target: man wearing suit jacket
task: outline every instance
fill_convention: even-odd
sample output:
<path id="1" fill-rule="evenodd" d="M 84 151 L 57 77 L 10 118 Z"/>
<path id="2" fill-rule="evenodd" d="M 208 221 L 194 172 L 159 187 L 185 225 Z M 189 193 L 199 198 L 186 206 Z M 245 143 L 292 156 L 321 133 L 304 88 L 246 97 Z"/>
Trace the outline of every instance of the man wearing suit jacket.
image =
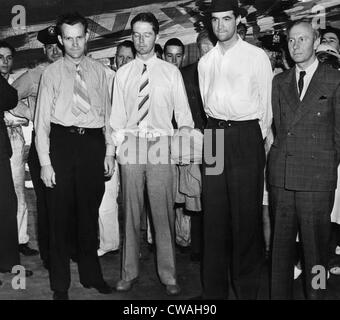
<path id="1" fill-rule="evenodd" d="M 307 20 L 300 20 L 292 23 L 288 30 L 288 44 L 290 54 L 297 66 L 276 76 L 273 81 L 272 103 L 276 136 L 269 155 L 269 183 L 271 187 L 272 204 L 274 213 L 274 228 L 272 270 L 272 289 L 271 294 L 273 299 L 293 299 L 293 284 L 295 245 L 296 236 L 298 231 L 303 249 L 306 294 L 308 299 L 319 299 L 324 298 L 326 290 L 318 289 L 313 289 L 313 267 L 318 265 L 326 268 L 329 236 L 330 232 L 330 214 L 332 209 L 337 179 L 337 169 L 340 153 L 340 73 L 328 66 L 320 64 L 316 58 L 315 51 L 319 41 L 318 34 Z"/>

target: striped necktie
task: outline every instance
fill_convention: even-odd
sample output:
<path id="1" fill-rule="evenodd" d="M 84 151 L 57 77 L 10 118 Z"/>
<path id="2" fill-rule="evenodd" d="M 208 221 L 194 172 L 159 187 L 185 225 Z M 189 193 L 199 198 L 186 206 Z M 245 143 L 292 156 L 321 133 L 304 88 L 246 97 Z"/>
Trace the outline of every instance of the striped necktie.
<path id="1" fill-rule="evenodd" d="M 149 109 L 149 84 L 147 68 L 146 64 L 144 64 L 144 65 L 141 77 L 139 90 L 138 99 L 138 120 L 137 125 L 141 128 L 147 127 L 146 126 L 146 121 L 145 119 L 148 113 Z"/>
<path id="2" fill-rule="evenodd" d="M 82 113 L 87 114 L 89 111 L 91 107 L 91 102 L 88 93 L 87 87 L 82 73 L 79 65 L 77 65 L 76 68 L 76 75 L 74 83 L 73 98 L 74 104 L 72 109 L 72 113 L 77 117 Z"/>

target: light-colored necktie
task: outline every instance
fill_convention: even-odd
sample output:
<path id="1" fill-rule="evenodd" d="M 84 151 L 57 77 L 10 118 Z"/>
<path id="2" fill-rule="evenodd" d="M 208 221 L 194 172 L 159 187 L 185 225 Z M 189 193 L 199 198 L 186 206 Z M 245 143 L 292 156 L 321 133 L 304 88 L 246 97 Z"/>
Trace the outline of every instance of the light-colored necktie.
<path id="1" fill-rule="evenodd" d="M 91 102 L 89 97 L 87 88 L 81 69 L 79 65 L 77 65 L 76 68 L 76 75 L 74 83 L 73 98 L 74 104 L 72 109 L 72 113 L 77 117 L 82 113 L 87 114 L 89 111 L 91 107 Z"/>
<path id="2" fill-rule="evenodd" d="M 149 82 L 147 68 L 146 64 L 144 64 L 140 82 L 139 92 L 137 100 L 138 100 L 138 120 L 137 125 L 141 128 L 146 128 L 147 125 L 145 120 L 149 110 Z"/>

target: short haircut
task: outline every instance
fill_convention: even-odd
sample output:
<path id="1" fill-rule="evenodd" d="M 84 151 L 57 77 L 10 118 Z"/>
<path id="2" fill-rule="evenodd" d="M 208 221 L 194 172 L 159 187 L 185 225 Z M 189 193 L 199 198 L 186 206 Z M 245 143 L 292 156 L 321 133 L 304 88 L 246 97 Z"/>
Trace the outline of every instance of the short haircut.
<path id="1" fill-rule="evenodd" d="M 116 50 L 117 54 L 121 47 L 123 47 L 130 48 L 134 57 L 135 57 L 136 53 L 136 50 L 132 41 L 128 40 L 126 40 L 118 44 L 117 48 L 117 52 Z"/>
<path id="2" fill-rule="evenodd" d="M 155 49 L 154 49 L 156 53 L 159 53 L 161 57 L 163 54 L 163 50 L 160 44 L 156 43 L 155 45 Z"/>
<path id="3" fill-rule="evenodd" d="M 144 13 L 140 13 L 133 18 L 131 22 L 131 29 L 133 29 L 133 25 L 137 22 L 147 22 L 151 24 L 154 32 L 157 34 L 159 33 L 159 23 L 155 16 L 150 12 L 142 12 Z"/>
<path id="4" fill-rule="evenodd" d="M 163 51 L 166 52 L 167 47 L 170 46 L 177 46 L 182 48 L 182 52 L 184 55 L 185 49 L 184 45 L 180 39 L 176 38 L 172 38 L 170 39 L 165 43 Z"/>
<path id="5" fill-rule="evenodd" d="M 84 26 L 84 30 L 86 34 L 87 33 L 88 25 L 88 23 L 85 17 L 81 15 L 77 12 L 70 12 L 72 13 L 67 13 L 62 15 L 58 17 L 56 25 L 58 35 L 61 35 L 61 27 L 63 24 L 74 25 L 78 23 L 80 23 Z"/>
<path id="6" fill-rule="evenodd" d="M 286 33 L 287 37 L 287 39 L 289 38 L 289 34 L 291 30 L 294 26 L 302 24 L 306 24 L 310 25 L 313 31 L 314 39 L 314 40 L 318 39 L 320 35 L 318 31 L 318 30 L 315 29 L 312 24 L 312 19 L 308 18 L 304 18 L 300 19 L 297 20 L 293 21 L 292 21 L 288 24 Z"/>
<path id="7" fill-rule="evenodd" d="M 10 50 L 13 57 L 15 55 L 16 51 L 14 47 L 7 42 L 2 40 L 0 40 L 0 48 L 6 48 Z"/>

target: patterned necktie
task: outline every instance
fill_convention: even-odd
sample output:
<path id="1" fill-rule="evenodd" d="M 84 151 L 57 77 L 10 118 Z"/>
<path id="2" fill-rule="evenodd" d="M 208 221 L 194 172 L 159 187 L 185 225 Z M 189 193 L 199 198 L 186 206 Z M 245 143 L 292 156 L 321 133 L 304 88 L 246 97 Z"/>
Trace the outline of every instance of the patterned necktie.
<path id="1" fill-rule="evenodd" d="M 72 113 L 77 117 L 82 113 L 87 114 L 89 111 L 91 107 L 91 102 L 89 98 L 88 93 L 87 87 L 82 73 L 79 65 L 77 65 L 76 70 L 76 75 L 74 83 L 73 98 L 74 104 L 72 109 Z"/>
<path id="2" fill-rule="evenodd" d="M 298 84 L 299 92 L 299 96 L 300 98 L 303 90 L 304 84 L 304 78 L 306 74 L 306 71 L 301 71 L 299 77 Z"/>
<path id="3" fill-rule="evenodd" d="M 140 128 L 145 126 L 147 124 L 146 123 L 145 119 L 148 113 L 149 109 L 149 84 L 147 68 L 146 64 L 144 64 L 144 65 L 141 77 L 139 90 L 138 99 L 138 120 L 137 124 Z"/>

